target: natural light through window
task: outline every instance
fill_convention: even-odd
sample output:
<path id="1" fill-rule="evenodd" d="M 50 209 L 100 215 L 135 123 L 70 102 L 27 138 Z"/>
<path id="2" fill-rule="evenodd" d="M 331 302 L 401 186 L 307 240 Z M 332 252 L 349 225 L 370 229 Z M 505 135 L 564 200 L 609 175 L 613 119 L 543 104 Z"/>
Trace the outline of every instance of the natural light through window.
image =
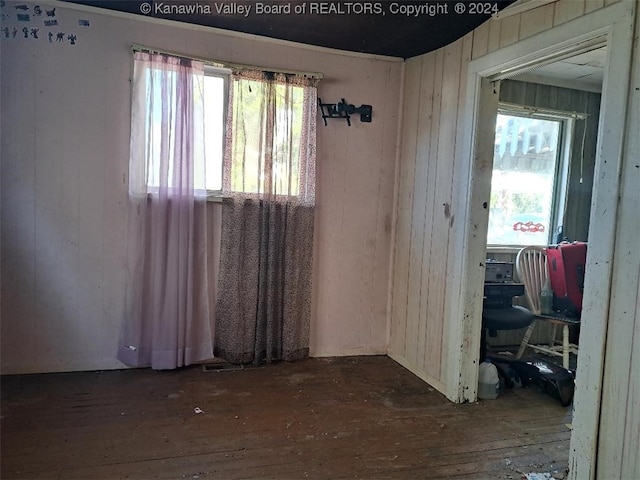
<path id="1" fill-rule="evenodd" d="M 553 226 L 554 201 L 558 168 L 562 120 L 525 117 L 507 114 L 498 114 L 496 125 L 488 235 L 487 244 L 492 245 L 544 245 L 548 244 Z"/>
<path id="2" fill-rule="evenodd" d="M 222 191 L 222 182 L 228 75 L 208 72 L 204 77 L 193 75 L 194 109 L 195 123 L 203 119 L 203 128 L 194 128 L 194 142 L 205 146 L 194 150 L 194 189 L 200 195 Z M 175 147 L 173 143 L 174 136 L 169 131 L 173 126 L 163 124 L 160 109 L 156 109 L 153 117 L 149 117 L 146 122 L 147 136 L 152 139 L 146 154 L 148 164 L 146 185 L 148 192 L 153 193 L 159 189 L 161 175 L 168 175 L 168 184 L 173 186 L 173 167 Z M 177 75 L 166 75 L 164 81 L 159 80 L 163 72 L 151 68 L 147 72 L 147 88 L 148 102 L 161 103 L 161 88 L 169 89 L 170 95 L 175 96 Z M 163 174 L 160 165 L 161 149 L 166 147 L 169 157 L 168 167 Z M 163 138 L 170 143 L 165 146 L 161 145 Z"/>
<path id="3" fill-rule="evenodd" d="M 206 75 L 204 81 L 204 93 L 205 97 L 204 106 L 204 112 L 205 124 L 204 128 L 205 136 L 206 178 L 205 184 L 208 191 L 222 191 L 222 171 L 224 148 L 225 120 L 226 112 L 225 106 L 226 92 L 226 78 L 221 76 Z"/>
<path id="4" fill-rule="evenodd" d="M 234 88 L 234 105 L 233 128 L 236 138 L 243 141 L 233 143 L 232 154 L 236 166 L 244 165 L 242 168 L 233 168 L 231 172 L 230 187 L 232 191 L 248 193 L 263 193 L 266 185 L 268 190 L 278 195 L 297 196 L 300 191 L 300 145 L 303 140 L 301 136 L 304 116 L 304 88 L 299 86 L 279 84 L 271 85 L 264 82 L 241 79 L 236 81 Z M 260 114 L 266 98 L 273 104 L 269 117 Z M 272 125 L 267 125 L 267 117 L 271 119 Z"/>

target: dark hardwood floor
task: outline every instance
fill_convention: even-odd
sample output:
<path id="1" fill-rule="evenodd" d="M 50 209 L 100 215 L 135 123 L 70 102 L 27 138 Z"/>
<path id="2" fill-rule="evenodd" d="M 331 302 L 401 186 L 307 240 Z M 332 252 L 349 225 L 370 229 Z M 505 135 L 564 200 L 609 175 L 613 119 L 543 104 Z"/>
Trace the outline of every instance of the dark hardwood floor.
<path id="1" fill-rule="evenodd" d="M 308 360 L 296 363 L 281 363 L 235 371 L 206 371 L 199 365 L 176 371 L 133 370 L 13 376 L 2 376 L 1 409 L 1 479 L 343 479 L 350 478 L 373 479 L 520 479 L 523 473 L 561 471 L 568 465 L 571 411 L 536 387 L 503 391 L 498 399 L 457 406 L 389 358 L 382 356 Z"/>

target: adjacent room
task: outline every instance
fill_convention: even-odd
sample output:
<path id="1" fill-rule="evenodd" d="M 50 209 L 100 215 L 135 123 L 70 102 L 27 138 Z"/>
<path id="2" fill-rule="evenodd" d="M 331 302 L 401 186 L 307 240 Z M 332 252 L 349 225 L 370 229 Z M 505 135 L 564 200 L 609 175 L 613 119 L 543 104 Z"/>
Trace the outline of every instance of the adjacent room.
<path id="1" fill-rule="evenodd" d="M 104 9 L 90 1 L 0 1 L 1 305 L 1 478 L 477 478 L 639 479 L 638 461 L 640 262 L 636 239 L 640 228 L 640 71 L 639 8 L 634 0 L 520 0 L 482 8 L 483 17 L 459 14 L 458 37 L 439 26 L 428 43 L 404 42 L 396 15 L 387 43 L 379 30 L 367 30 L 356 12 L 327 23 L 327 44 L 320 43 L 319 24 L 303 32 L 284 11 L 246 32 L 238 9 L 253 2 L 233 2 L 236 24 L 214 25 L 203 15 L 183 21 L 144 12 L 162 2 L 116 2 Z M 551 287 L 552 244 L 589 245 L 580 269 L 580 309 L 554 303 L 552 313 L 541 303 Z M 571 397 L 564 397 L 556 376 L 535 376 L 525 362 L 538 354 L 570 379 Z M 496 399 L 485 396 L 482 371 L 485 357 L 498 366 Z M 362 2 L 362 14 L 383 23 L 381 12 L 412 2 Z M 524 269 L 525 256 L 544 263 L 535 288 Z M 511 325 L 489 323 L 497 305 Z M 231 8 L 232 3 L 204 1 L 202 6 Z M 308 8 L 311 2 L 291 1 L 288 8 Z M 529 315 L 516 326 L 513 312 Z"/>

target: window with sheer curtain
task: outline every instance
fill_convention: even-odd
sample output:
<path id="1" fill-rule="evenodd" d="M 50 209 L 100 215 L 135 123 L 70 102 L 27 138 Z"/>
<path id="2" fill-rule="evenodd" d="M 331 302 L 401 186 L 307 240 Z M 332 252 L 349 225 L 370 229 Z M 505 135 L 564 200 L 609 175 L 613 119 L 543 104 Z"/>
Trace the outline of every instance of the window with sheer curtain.
<path id="1" fill-rule="evenodd" d="M 126 293 L 127 311 L 117 357 L 126 364 L 164 369 L 185 365 L 213 357 L 213 352 L 233 363 L 257 363 L 279 359 L 294 360 L 308 356 L 315 191 L 315 165 L 316 79 L 298 75 L 245 70 L 239 72 L 213 71 L 197 61 L 168 55 L 136 52 L 134 58 L 130 160 L 129 244 Z M 207 225 L 207 195 L 223 193 L 222 224 L 216 307 L 212 303 L 211 268 L 218 268 L 210 258 L 211 229 Z"/>
<path id="2" fill-rule="evenodd" d="M 317 100 L 316 80 L 300 76 L 257 71 L 242 71 L 234 74 L 230 90 L 230 110 L 227 129 L 224 171 L 221 260 L 216 320 L 215 353 L 234 363 L 257 363 L 274 360 L 296 360 L 308 356 L 313 248 L 313 234 L 315 194 L 315 131 Z"/>
<path id="3" fill-rule="evenodd" d="M 128 262 L 126 266 L 126 312 L 117 356 L 123 363 L 134 366 L 150 366 L 156 369 L 172 369 L 212 357 L 211 307 L 209 299 L 209 275 L 203 265 L 207 265 L 208 243 L 206 205 L 206 183 L 207 166 L 204 161 L 204 67 L 201 62 L 166 55 L 136 52 L 134 58 L 129 176 Z"/>

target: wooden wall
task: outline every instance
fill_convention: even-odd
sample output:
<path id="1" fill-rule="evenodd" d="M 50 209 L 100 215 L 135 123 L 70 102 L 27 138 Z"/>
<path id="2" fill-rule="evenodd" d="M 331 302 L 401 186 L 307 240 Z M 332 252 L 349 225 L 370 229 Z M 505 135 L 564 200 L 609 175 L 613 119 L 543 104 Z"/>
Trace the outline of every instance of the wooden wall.
<path id="1" fill-rule="evenodd" d="M 53 3 L 60 30 L 77 33 L 77 42 L 48 42 L 46 29 L 41 29 L 39 38 L 2 38 L 1 101 L 1 151 L 2 373 L 121 368 L 115 356 L 124 307 L 130 95 L 131 43 L 136 43 L 207 58 L 245 64 L 325 73 L 318 94 L 326 102 L 344 98 L 353 104 L 373 104 L 373 123 L 333 121 L 326 128 L 318 118 L 317 212 L 314 293 L 311 341 L 311 355 L 377 354 L 387 352 L 387 306 L 396 147 L 402 62 L 396 59 L 349 54 L 213 30 Z M 78 19 L 88 20 L 91 26 L 79 27 Z M 10 1 L 4 8 L 14 10 Z"/>
<path id="2" fill-rule="evenodd" d="M 487 21 L 462 39 L 439 50 L 408 60 L 406 66 L 399 173 L 397 183 L 397 209 L 392 288 L 389 353 L 392 357 L 443 392 L 457 379 L 448 378 L 447 373 L 455 370 L 447 361 L 447 349 L 459 347 L 446 344 L 452 325 L 462 319 L 446 317 L 446 313 L 459 294 L 459 286 L 447 281 L 455 256 L 462 253 L 453 248 L 457 239 L 462 233 L 463 225 L 450 215 L 449 207 L 460 198 L 466 198 L 467 192 L 457 191 L 453 176 L 464 109 L 468 65 L 470 61 L 604 7 L 613 2 L 582 0 L 560 0 L 521 14 Z"/>
<path id="3" fill-rule="evenodd" d="M 442 363 L 446 325 L 444 321 L 444 313 L 450 285 L 447 281 L 448 246 L 455 220 L 451 213 L 453 190 L 453 168 L 457 135 L 456 123 L 461 106 L 459 101 L 466 89 L 464 65 L 471 57 L 472 36 L 468 35 L 462 40 L 431 54 L 408 60 L 406 66 L 404 104 L 398 187 L 396 231 L 390 342 L 389 351 L 392 357 L 441 390 L 446 383 L 447 368 Z"/>
<path id="4" fill-rule="evenodd" d="M 581 349 L 578 367 L 578 385 L 571 445 L 571 479 L 640 479 L 640 464 L 637 453 L 640 449 L 640 382 L 639 367 L 640 258 L 637 247 L 637 237 L 640 230 L 640 170 L 638 166 L 640 111 L 640 12 L 635 1 L 609 2 L 605 1 L 561 0 L 522 14 L 486 22 L 467 37 L 441 50 L 410 60 L 407 64 L 402 139 L 397 195 L 397 220 L 394 255 L 390 332 L 390 355 L 453 399 L 461 398 L 456 386 L 458 379 L 447 375 L 449 371 L 460 371 L 446 350 L 467 347 L 446 341 L 454 326 L 459 330 L 463 319 L 447 317 L 451 304 L 458 303 L 459 288 L 446 282 L 453 266 L 451 251 L 463 234 L 455 221 L 449 229 L 441 220 L 432 198 L 446 203 L 469 197 L 467 193 L 433 177 L 444 169 L 454 172 L 457 145 L 440 141 L 441 130 L 452 131 L 469 120 L 460 116 L 460 104 L 442 108 L 447 91 L 465 81 L 469 44 L 473 61 L 529 37 L 535 42 L 534 36 L 584 15 L 587 25 L 602 17 L 597 10 L 615 6 L 615 15 L 625 14 L 608 38 L 610 53 L 618 68 L 632 61 L 631 77 L 623 68 L 611 72 L 607 89 L 616 97 L 605 115 L 610 121 L 604 125 L 607 140 L 598 146 L 599 154 L 606 154 L 596 169 L 599 196 L 592 208 L 599 217 L 598 224 L 612 227 L 602 236 L 591 224 L 590 237 L 594 235 L 607 247 L 607 258 L 597 258 L 597 270 L 611 278 L 589 277 L 589 290 L 595 294 L 586 308 L 605 315 L 591 315 L 583 328 L 594 332 L 581 336 L 592 349 Z M 459 77 L 446 77 L 445 56 L 449 67 L 457 61 L 461 64 Z M 620 167 L 620 184 L 611 176 L 613 168 L 605 166 L 606 162 Z M 422 150 L 418 146 L 435 144 L 437 152 Z M 442 82 L 421 81 L 429 69 L 428 74 Z M 609 251 L 608 238 L 615 236 L 615 243 Z M 614 151 L 619 138 L 623 138 L 621 149 Z M 629 50 L 627 41 L 633 36 L 634 46 Z M 433 242 L 434 235 L 449 243 Z M 627 78 L 631 79 L 627 98 Z M 429 121 L 437 119 L 438 128 Z M 429 189 L 426 196 L 423 191 L 425 184 Z"/>

